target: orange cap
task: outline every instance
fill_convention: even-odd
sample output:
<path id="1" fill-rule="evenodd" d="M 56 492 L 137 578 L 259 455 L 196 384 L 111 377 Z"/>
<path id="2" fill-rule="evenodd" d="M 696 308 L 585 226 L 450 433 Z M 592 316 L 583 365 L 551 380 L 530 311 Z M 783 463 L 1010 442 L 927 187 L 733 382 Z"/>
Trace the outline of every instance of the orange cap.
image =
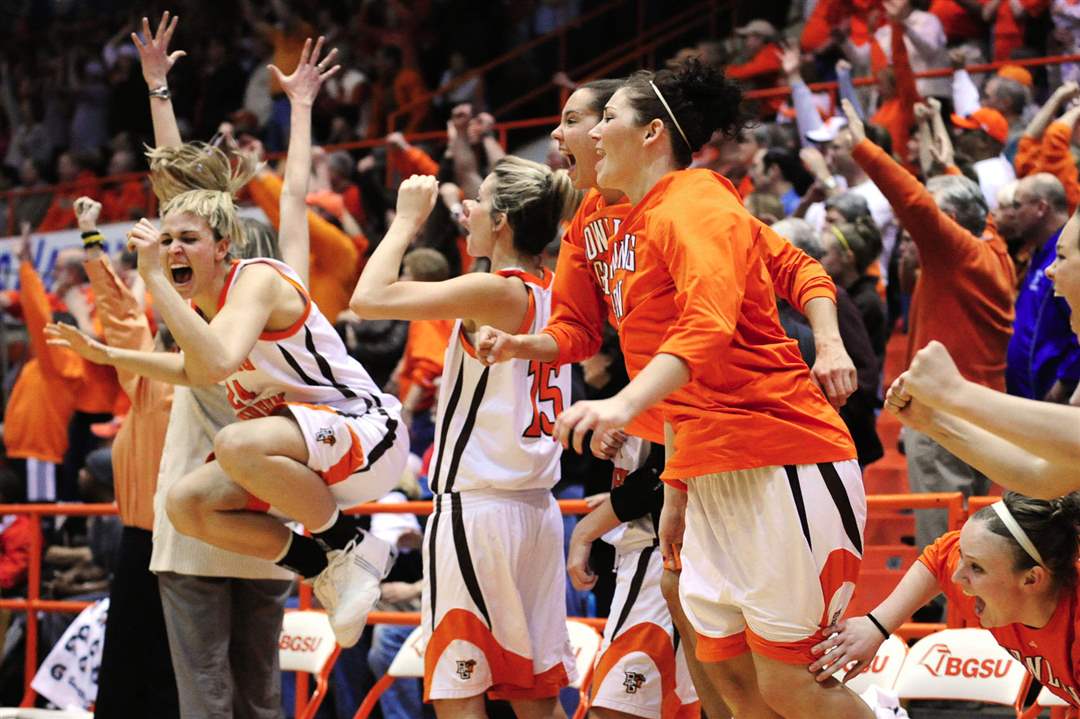
<path id="1" fill-rule="evenodd" d="M 1031 74 L 1026 68 L 1016 65 L 1008 64 L 1000 67 L 996 76 L 1016 81 L 1029 88 L 1033 86 L 1033 79 Z"/>
<path id="2" fill-rule="evenodd" d="M 1008 136 L 1008 122 L 1000 112 L 991 108 L 981 107 L 970 115 L 965 117 L 952 113 L 951 118 L 952 123 L 958 127 L 971 130 L 980 130 L 999 142 L 1005 143 Z"/>

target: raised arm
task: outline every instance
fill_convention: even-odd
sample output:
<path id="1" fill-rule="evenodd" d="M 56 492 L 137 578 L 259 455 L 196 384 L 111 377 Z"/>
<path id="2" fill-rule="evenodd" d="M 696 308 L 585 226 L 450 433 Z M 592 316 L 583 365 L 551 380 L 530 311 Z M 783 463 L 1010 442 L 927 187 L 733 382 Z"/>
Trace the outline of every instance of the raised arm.
<path id="1" fill-rule="evenodd" d="M 330 66 L 337 52 L 335 48 L 320 60 L 324 37 L 320 36 L 312 49 L 312 39 L 306 40 L 296 71 L 287 76 L 273 64 L 268 67 L 275 74 L 291 105 L 289 148 L 285 166 L 284 179 L 280 200 L 280 214 L 279 235 L 283 260 L 296 271 L 305 285 L 309 285 L 310 239 L 307 218 L 306 198 L 311 168 L 311 115 L 313 103 L 323 82 L 340 70 L 340 65 Z"/>
<path id="2" fill-rule="evenodd" d="M 857 92 L 852 81 L 852 65 L 847 59 L 841 59 L 836 62 L 835 68 L 837 77 L 838 93 L 840 99 L 847 99 L 852 105 L 857 113 L 861 118 L 865 119 L 866 115 L 858 96 Z"/>
<path id="3" fill-rule="evenodd" d="M 186 55 L 185 51 L 177 50 L 170 53 L 168 48 L 179 19 L 178 15 L 170 19 L 170 13 L 165 10 L 156 32 L 151 34 L 149 21 L 145 16 L 142 20 L 142 39 L 135 32 L 131 33 L 131 38 L 139 54 L 144 79 L 151 94 L 149 98 L 154 136 L 155 147 L 179 147 L 182 142 L 167 84 L 168 73 L 177 60 Z"/>
<path id="4" fill-rule="evenodd" d="M 486 273 L 470 273 L 448 280 L 437 282 L 402 281 L 398 279 L 402 259 L 411 241 L 428 217 L 438 197 L 438 183 L 432 176 L 411 176 L 398 189 L 397 213 L 388 231 L 366 264 L 352 296 L 350 307 L 360 317 L 368 319 L 445 319 L 468 318 L 483 324 L 490 324 L 505 330 L 518 330 L 528 307 L 528 297 L 521 282 Z"/>
<path id="5" fill-rule="evenodd" d="M 908 371 L 902 375 L 904 393 L 917 399 L 927 406 L 957 417 L 1055 464 L 1070 463 L 1074 466 L 1080 453 L 1080 408 L 1014 397 L 976 384 L 963 378 L 944 345 L 935 340 L 915 354 Z"/>
<path id="6" fill-rule="evenodd" d="M 1037 455 L 1020 446 L 945 411 L 932 409 L 921 400 L 913 398 L 908 392 L 903 381 L 898 379 L 889 390 L 885 408 L 895 415 L 904 425 L 929 436 L 957 457 L 980 471 L 997 484 L 1030 497 L 1049 499 L 1080 489 L 1080 475 L 1075 462 L 1053 462 Z M 1073 408 L 1074 414 L 1080 414 L 1080 410 Z"/>
<path id="7" fill-rule="evenodd" d="M 1038 111 L 1025 128 L 1024 136 L 1036 139 L 1041 139 L 1046 129 L 1053 120 L 1061 106 L 1080 95 L 1080 86 L 1075 82 L 1067 82 L 1057 88 L 1051 96 Z"/>
<path id="8" fill-rule="evenodd" d="M 812 93 L 802 78 L 800 71 L 801 58 L 798 47 L 788 43 L 783 49 L 776 51 L 783 69 L 787 83 L 791 88 L 792 103 L 796 113 L 796 121 L 799 137 L 799 145 L 803 146 L 808 144 L 807 134 L 822 127 L 823 123 L 820 115 L 814 103 Z"/>

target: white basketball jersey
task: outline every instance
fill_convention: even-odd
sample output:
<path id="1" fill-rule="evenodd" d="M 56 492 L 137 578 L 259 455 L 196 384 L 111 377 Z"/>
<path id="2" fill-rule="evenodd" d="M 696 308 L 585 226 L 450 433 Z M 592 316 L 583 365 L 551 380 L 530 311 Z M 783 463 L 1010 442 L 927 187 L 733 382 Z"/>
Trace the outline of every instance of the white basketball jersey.
<path id="1" fill-rule="evenodd" d="M 570 367 L 517 359 L 486 367 L 479 361 L 459 319 L 455 324 L 445 356 L 436 417 L 436 434 L 430 468 L 430 486 L 435 494 L 485 489 L 505 490 L 548 489 L 558 483 L 561 446 L 551 437 L 557 414 L 570 402 Z M 521 270 L 502 270 L 497 274 L 522 279 L 529 293 L 529 311 L 518 333 L 537 333 L 547 324 L 550 314 L 552 273 L 545 269 L 542 280 Z"/>
<path id="2" fill-rule="evenodd" d="M 219 309 L 225 303 L 240 273 L 253 264 L 260 263 L 272 266 L 303 295 L 306 305 L 304 313 L 293 326 L 281 331 L 262 333 L 248 357 L 225 382 L 229 402 L 240 420 L 266 416 L 285 403 L 300 403 L 331 406 L 340 411 L 360 415 L 373 411 L 399 419 L 401 406 L 396 398 L 381 391 L 358 361 L 349 355 L 341 338 L 307 293 L 298 275 L 286 263 L 264 258 L 256 258 L 237 262 L 228 276 L 219 303 Z"/>
<path id="3" fill-rule="evenodd" d="M 622 555 L 652 544 L 656 538 L 653 519 L 650 513 L 636 519 L 622 523 L 610 530 L 602 536 L 602 540 L 614 547 L 618 554 Z M 648 458 L 650 450 L 650 442 L 634 436 L 629 436 L 626 441 L 612 461 L 614 465 L 612 488 L 620 486 L 629 474 L 640 468 Z"/>

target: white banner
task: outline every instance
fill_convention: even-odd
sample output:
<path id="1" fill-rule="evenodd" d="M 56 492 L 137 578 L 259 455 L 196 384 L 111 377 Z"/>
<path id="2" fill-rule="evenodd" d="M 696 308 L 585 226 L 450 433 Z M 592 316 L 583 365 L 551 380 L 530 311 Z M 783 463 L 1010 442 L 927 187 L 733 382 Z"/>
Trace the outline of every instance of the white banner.
<path id="1" fill-rule="evenodd" d="M 109 599 L 105 598 L 84 609 L 69 626 L 43 662 L 34 678 L 31 686 L 39 694 L 61 709 L 90 709 L 96 698 L 98 674 L 104 642 L 106 620 L 108 615 Z"/>
<path id="2" fill-rule="evenodd" d="M 82 248 L 81 233 L 78 229 L 73 229 L 44 233 L 31 233 L 31 255 L 34 266 L 48 290 L 52 290 L 52 274 L 58 255 L 62 250 L 70 248 Z M 19 264 L 17 253 L 20 237 L 10 237 L 0 238 L 0 290 L 18 289 L 18 276 Z M 135 224 L 132 222 L 103 224 L 99 228 L 105 239 L 105 248 L 109 255 L 115 258 L 124 250 L 126 232 Z M 238 209 L 240 215 L 269 223 L 267 216 L 257 207 L 243 207 Z"/>

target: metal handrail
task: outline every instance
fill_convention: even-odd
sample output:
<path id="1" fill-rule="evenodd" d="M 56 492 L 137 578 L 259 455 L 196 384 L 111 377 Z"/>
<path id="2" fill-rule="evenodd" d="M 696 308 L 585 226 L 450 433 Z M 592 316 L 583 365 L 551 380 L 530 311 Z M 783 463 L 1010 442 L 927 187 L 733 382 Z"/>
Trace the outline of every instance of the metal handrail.
<path id="1" fill-rule="evenodd" d="M 38 612 L 77 612 L 89 606 L 90 602 L 42 599 L 40 595 L 43 542 L 40 523 L 41 516 L 98 516 L 119 514 L 116 504 L 34 503 L 30 504 L 0 504 L 0 514 L 20 514 L 32 517 L 27 585 L 27 597 L 0 599 L 0 609 L 26 612 L 26 651 L 24 660 L 25 684 L 21 706 L 32 707 L 36 695 L 30 684 L 37 669 L 36 661 L 39 635 Z M 957 492 L 913 495 L 871 495 L 866 498 L 868 511 L 908 509 L 943 509 L 947 511 L 949 529 L 959 529 L 966 516 L 963 496 Z M 367 503 L 346 510 L 346 514 L 365 515 L 380 513 L 401 513 L 427 515 L 433 511 L 433 501 L 412 501 L 397 503 Z M 368 619 L 369 623 L 415 625 L 419 623 L 419 613 L 372 612 Z M 582 515 L 591 511 L 585 500 L 559 500 L 559 507 L 563 514 Z M 302 711 L 307 679 L 304 675 L 297 675 L 297 700 L 298 714 Z M 918 636 L 924 627 L 917 624 L 906 624 L 897 632 L 907 636 Z M 302 583 L 300 594 L 300 608 L 310 608 L 311 589 Z M 949 617 L 949 626 L 957 626 L 958 617 Z"/>

